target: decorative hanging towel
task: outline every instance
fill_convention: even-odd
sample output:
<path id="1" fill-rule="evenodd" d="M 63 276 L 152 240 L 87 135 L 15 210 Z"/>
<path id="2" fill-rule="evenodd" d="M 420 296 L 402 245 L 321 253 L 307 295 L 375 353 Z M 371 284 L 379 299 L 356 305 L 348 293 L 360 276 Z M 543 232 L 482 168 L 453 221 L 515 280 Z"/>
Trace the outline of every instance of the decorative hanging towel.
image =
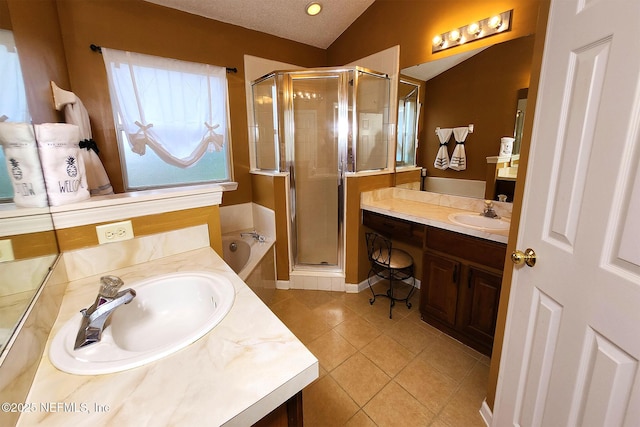
<path id="1" fill-rule="evenodd" d="M 77 125 L 79 127 L 81 155 L 85 165 L 87 183 L 90 191 L 90 195 L 102 195 L 113 194 L 113 190 L 103 165 L 98 156 L 98 149 L 96 144 L 92 137 L 90 122 L 88 113 L 82 102 L 73 92 L 62 89 L 57 86 L 52 80 L 51 83 L 55 107 L 58 111 L 64 109 L 65 119 L 66 123 Z"/>
<path id="2" fill-rule="evenodd" d="M 64 105 L 65 121 L 70 124 L 74 124 L 79 126 L 81 155 L 85 165 L 87 182 L 91 196 L 113 194 L 114 192 L 103 165 L 98 156 L 98 149 L 92 135 L 88 113 L 81 100 L 76 95 L 76 102 Z"/>
<path id="3" fill-rule="evenodd" d="M 82 201 L 90 198 L 86 178 L 85 168 L 79 147 L 80 135 L 78 126 L 70 124 L 54 123 L 35 125 L 35 134 L 39 152 L 50 205 L 55 206 Z"/>
<path id="4" fill-rule="evenodd" d="M 449 166 L 449 157 L 447 147 L 448 142 L 451 136 L 453 129 L 449 128 L 436 128 L 436 133 L 438 136 L 440 142 L 440 146 L 434 163 L 434 167 L 438 169 L 446 170 Z"/>
<path id="5" fill-rule="evenodd" d="M 450 163 L 449 168 L 453 169 L 457 171 L 461 171 L 466 169 L 466 155 L 464 143 L 469 132 L 469 126 L 459 127 L 453 128 L 453 134 L 456 141 L 456 146 L 453 152 Z"/>
<path id="6" fill-rule="evenodd" d="M 27 123 L 15 123 L 1 122 L 0 127 L 0 143 L 3 148 L 9 176 L 13 186 L 14 192 L 13 201 L 17 207 L 48 207 L 47 194 L 39 160 L 35 137 L 32 125 Z"/>

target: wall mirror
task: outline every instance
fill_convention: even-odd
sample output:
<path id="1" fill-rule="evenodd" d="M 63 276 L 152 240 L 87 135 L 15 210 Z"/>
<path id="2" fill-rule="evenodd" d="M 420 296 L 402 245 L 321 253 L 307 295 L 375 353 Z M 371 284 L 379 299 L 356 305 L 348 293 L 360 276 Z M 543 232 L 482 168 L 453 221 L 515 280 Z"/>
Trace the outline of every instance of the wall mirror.
<path id="1" fill-rule="evenodd" d="M 441 59 L 401 69 L 401 75 L 423 82 L 424 91 L 420 119 L 420 135 L 416 164 L 427 169 L 426 186 L 422 187 L 419 182 L 411 188 L 424 188 L 429 191 L 472 197 L 485 198 L 487 167 L 487 157 L 496 156 L 500 153 L 501 137 L 514 137 L 514 118 L 516 114 L 516 104 L 522 88 L 527 87 L 529 83 L 534 36 L 530 35 L 448 56 Z M 440 143 L 434 129 L 464 126 L 474 124 L 474 132 L 468 136 L 465 145 L 468 166 L 464 171 L 440 170 L 433 166 Z M 519 151 L 524 112 L 517 117 L 516 132 L 518 139 L 514 152 Z M 451 136 L 448 146 L 449 156 L 453 152 L 455 141 Z"/>
<path id="2" fill-rule="evenodd" d="M 13 202 L 14 190 L 8 173 L 19 173 L 19 165 L 12 165 L 6 161 L 3 150 L 0 145 L 0 356 L 5 350 L 8 342 L 47 275 L 58 254 L 52 219 L 48 207 L 34 208 L 19 208 Z M 25 85 L 20 68 L 20 63 L 13 32 L 6 28 L 0 28 L 0 118 L 6 122 L 31 123 L 26 94 Z"/>

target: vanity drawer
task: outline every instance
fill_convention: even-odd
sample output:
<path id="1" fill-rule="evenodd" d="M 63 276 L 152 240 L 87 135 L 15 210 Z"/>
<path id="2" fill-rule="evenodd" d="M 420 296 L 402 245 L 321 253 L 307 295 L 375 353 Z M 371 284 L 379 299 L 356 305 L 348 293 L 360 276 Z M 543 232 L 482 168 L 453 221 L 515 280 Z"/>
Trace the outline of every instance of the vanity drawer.
<path id="1" fill-rule="evenodd" d="M 449 231 L 431 227 L 426 227 L 426 247 L 433 250 L 445 253 L 498 270 L 503 270 L 504 266 L 506 251 L 506 245 L 504 244 L 490 241 Z"/>
<path id="2" fill-rule="evenodd" d="M 362 223 L 366 226 L 390 238 L 402 241 L 402 242 L 422 247 L 425 233 L 425 225 L 414 223 L 385 215 L 363 210 L 363 214 Z"/>

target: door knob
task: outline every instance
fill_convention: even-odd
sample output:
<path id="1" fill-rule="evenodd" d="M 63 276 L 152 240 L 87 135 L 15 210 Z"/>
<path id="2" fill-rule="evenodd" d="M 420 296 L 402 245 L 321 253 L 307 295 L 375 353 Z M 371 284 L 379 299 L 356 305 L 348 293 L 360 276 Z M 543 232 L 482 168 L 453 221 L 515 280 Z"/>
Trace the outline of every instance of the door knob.
<path id="1" fill-rule="evenodd" d="M 518 265 L 525 264 L 530 267 L 534 266 L 536 262 L 536 255 L 534 249 L 529 248 L 524 252 L 516 250 L 511 254 L 511 259 L 514 264 Z"/>

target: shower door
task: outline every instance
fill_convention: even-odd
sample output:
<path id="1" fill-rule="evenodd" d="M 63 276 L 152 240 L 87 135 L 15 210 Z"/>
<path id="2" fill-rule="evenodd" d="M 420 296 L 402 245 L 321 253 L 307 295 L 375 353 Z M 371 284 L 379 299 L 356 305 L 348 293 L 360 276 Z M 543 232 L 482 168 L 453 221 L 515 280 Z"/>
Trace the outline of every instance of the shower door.
<path id="1" fill-rule="evenodd" d="M 294 143 L 288 145 L 288 153 L 291 189 L 291 241 L 294 269 L 328 269 L 339 271 L 342 267 L 343 166 L 346 149 L 346 131 L 341 123 L 346 124 L 346 73 L 308 72 L 289 75 L 290 103 L 287 132 Z"/>

